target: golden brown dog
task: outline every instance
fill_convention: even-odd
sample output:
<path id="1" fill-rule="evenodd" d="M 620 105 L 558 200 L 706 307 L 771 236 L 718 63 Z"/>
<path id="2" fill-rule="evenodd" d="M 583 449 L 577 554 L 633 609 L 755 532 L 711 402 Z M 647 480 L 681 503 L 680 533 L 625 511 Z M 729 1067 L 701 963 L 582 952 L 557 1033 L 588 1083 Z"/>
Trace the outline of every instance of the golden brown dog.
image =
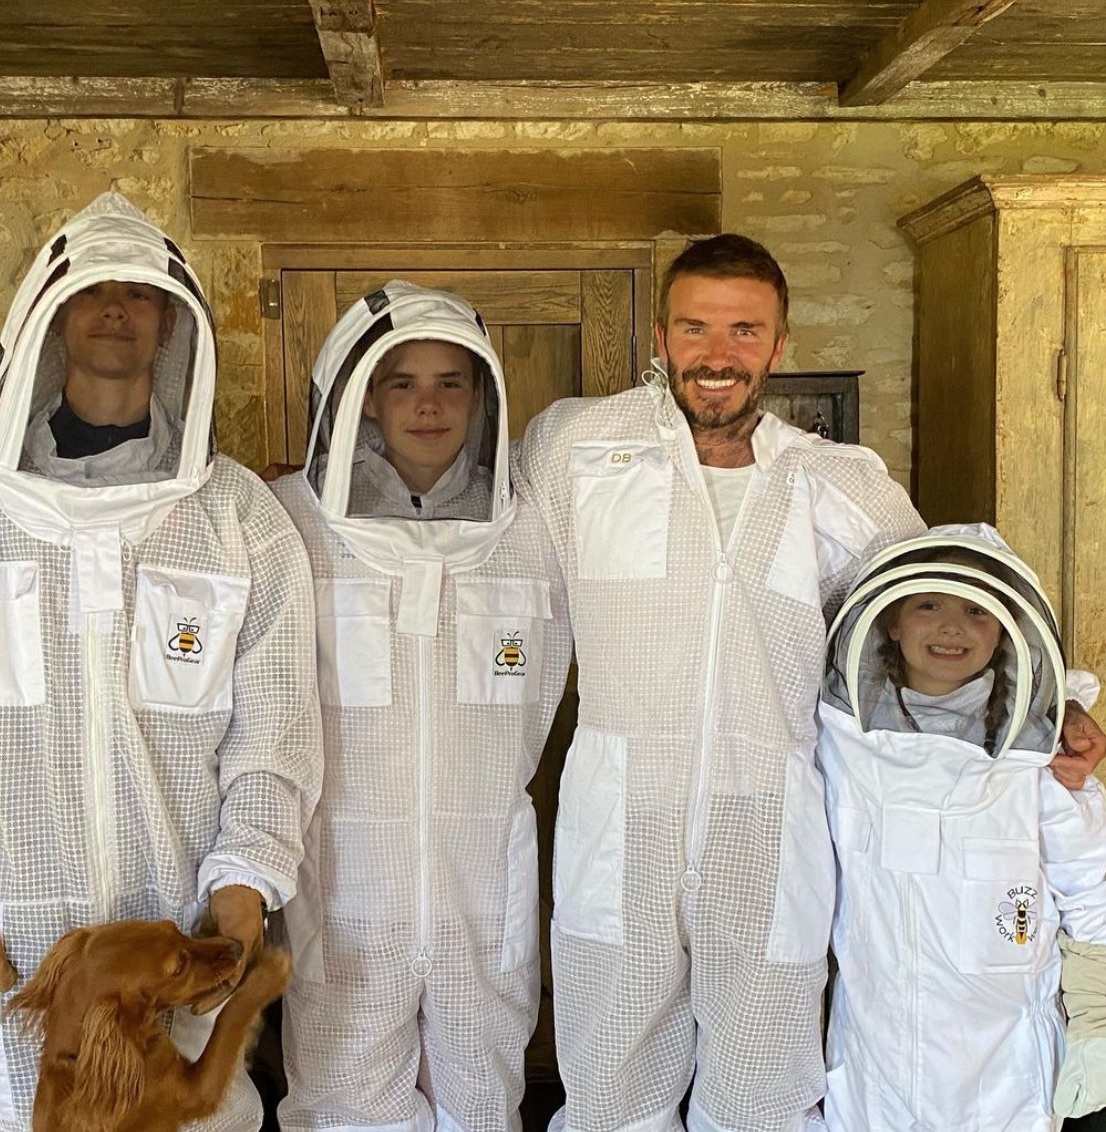
<path id="1" fill-rule="evenodd" d="M 33 1118 L 34 1132 L 177 1132 L 183 1123 L 211 1116 L 220 1106 L 256 1029 L 262 1008 L 282 994 L 291 974 L 287 954 L 270 948 L 262 952 L 220 1012 L 204 1052 L 193 1064 L 173 1046 L 158 1018 L 164 1010 L 191 1004 L 233 975 L 241 959 L 241 945 L 225 938 L 190 939 L 171 922 L 124 921 L 69 932 L 54 945 L 29 983 L 13 997 L 8 1009 L 28 1012 L 29 1025 L 42 1031 L 44 1041 Z"/>

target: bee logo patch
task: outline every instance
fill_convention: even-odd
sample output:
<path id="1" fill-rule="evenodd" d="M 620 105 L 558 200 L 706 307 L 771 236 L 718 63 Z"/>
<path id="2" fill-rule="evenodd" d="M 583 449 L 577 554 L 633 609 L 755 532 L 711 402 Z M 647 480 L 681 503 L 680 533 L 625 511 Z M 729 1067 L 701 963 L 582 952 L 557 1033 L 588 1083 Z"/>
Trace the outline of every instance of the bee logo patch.
<path id="1" fill-rule="evenodd" d="M 1025 946 L 1036 938 L 1038 927 L 1036 905 L 1038 894 L 1034 887 L 1022 884 L 1007 891 L 1008 900 L 1000 901 L 994 923 L 1000 936 L 1008 942 L 1017 946 Z"/>
<path id="2" fill-rule="evenodd" d="M 176 624 L 176 632 L 168 639 L 166 659 L 177 662 L 193 664 L 201 664 L 200 655 L 203 651 L 204 647 L 200 634 L 199 618 L 181 617 Z"/>
<path id="3" fill-rule="evenodd" d="M 505 677 L 525 676 L 526 655 L 524 651 L 524 640 L 520 631 L 504 632 L 499 638 L 501 647 L 495 658 L 494 674 L 496 678 Z"/>

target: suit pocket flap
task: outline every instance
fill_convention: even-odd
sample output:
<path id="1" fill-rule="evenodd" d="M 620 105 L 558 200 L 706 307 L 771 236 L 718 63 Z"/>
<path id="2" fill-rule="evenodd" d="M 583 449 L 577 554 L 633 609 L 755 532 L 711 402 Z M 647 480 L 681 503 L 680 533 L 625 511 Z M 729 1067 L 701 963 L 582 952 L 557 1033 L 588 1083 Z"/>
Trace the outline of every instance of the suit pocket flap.
<path id="1" fill-rule="evenodd" d="M 1039 868 L 1039 851 L 1036 843 L 1022 839 L 999 839 L 965 838 L 963 842 L 964 878 L 971 880 L 988 880 L 1007 881 L 1018 879 L 1036 880 Z"/>
<path id="2" fill-rule="evenodd" d="M 456 583 L 457 609 L 459 614 L 487 617 L 510 616 L 549 619 L 552 615 L 548 583 L 538 579 L 511 579 L 465 580 L 459 579 Z"/>
<path id="3" fill-rule="evenodd" d="M 387 619 L 389 615 L 390 580 L 370 580 L 358 578 L 316 580 L 315 587 L 317 616 L 321 617 L 370 617 Z"/>

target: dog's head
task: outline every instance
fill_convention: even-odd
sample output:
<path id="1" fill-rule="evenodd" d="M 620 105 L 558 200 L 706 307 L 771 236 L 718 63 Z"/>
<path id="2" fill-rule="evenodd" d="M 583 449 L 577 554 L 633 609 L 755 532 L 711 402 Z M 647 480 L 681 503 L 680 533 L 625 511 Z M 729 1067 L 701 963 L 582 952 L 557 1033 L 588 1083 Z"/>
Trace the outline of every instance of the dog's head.
<path id="1" fill-rule="evenodd" d="M 8 1009 L 28 1011 L 32 1024 L 47 1024 L 47 1016 L 51 1011 L 72 1019 L 80 1019 L 94 1002 L 116 997 L 129 1007 L 154 1011 L 190 1004 L 233 976 L 243 954 L 239 942 L 218 936 L 195 940 L 186 936 L 169 920 L 153 922 L 123 921 L 70 931 L 53 946 L 28 984 L 12 999 Z"/>
<path id="2" fill-rule="evenodd" d="M 171 922 L 121 921 L 69 932 L 53 946 L 30 981 L 11 999 L 8 1010 L 25 1012 L 27 1027 L 43 1032 L 44 1046 L 41 1071 L 44 1079 L 52 1067 L 71 1082 L 71 1094 L 64 1103 L 83 1115 L 81 1127 L 106 1128 L 137 1101 L 145 1086 L 145 1053 L 159 1011 L 191 1004 L 234 976 L 243 953 L 239 942 L 216 936 L 203 939 L 188 938 Z"/>

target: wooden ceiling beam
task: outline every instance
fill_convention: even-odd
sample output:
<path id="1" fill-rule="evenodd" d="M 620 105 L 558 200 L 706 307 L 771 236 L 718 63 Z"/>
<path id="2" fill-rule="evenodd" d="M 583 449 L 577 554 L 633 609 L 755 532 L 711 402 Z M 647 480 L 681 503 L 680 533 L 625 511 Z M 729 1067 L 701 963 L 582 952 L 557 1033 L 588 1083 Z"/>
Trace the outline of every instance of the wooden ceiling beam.
<path id="1" fill-rule="evenodd" d="M 0 119 L 81 118 L 184 119 L 350 119 L 402 121 L 654 121 L 658 122 L 968 120 L 1106 120 L 1106 82 L 915 82 L 889 103 L 871 106 L 839 107 L 835 86 L 815 83 L 563 84 L 392 81 L 388 85 L 388 106 L 352 108 L 337 104 L 330 80 L 110 78 L 47 78 L 27 76 L 0 76 Z"/>
<path id="2" fill-rule="evenodd" d="M 839 104 L 845 107 L 869 106 L 884 103 L 966 41 L 978 28 L 1010 7 L 1017 0 L 924 0 L 918 8 L 865 55 L 854 74 L 839 88 Z"/>
<path id="3" fill-rule="evenodd" d="M 355 113 L 384 106 L 384 84 L 375 17 L 372 0 L 309 0 L 320 44 L 338 103 Z"/>

